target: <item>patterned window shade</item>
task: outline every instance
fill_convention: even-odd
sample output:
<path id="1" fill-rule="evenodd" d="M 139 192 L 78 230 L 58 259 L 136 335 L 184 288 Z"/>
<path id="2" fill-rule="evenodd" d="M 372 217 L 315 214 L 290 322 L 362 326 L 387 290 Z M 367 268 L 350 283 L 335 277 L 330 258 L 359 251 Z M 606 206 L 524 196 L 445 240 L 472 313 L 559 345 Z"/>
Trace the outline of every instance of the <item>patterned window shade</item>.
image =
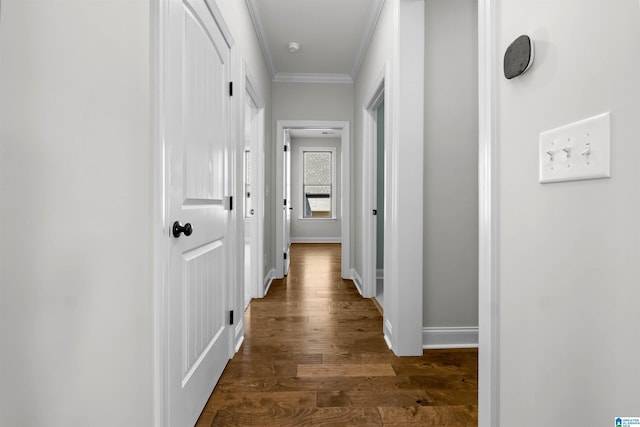
<path id="1" fill-rule="evenodd" d="M 306 185 L 331 185 L 332 173 L 332 152 L 304 152 L 304 181 Z"/>

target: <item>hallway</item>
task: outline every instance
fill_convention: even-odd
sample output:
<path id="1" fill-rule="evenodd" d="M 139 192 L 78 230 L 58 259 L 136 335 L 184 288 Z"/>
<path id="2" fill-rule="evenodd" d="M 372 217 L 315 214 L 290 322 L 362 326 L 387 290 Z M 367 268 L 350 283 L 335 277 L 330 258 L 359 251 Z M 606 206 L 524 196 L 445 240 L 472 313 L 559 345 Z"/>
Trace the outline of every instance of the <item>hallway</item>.
<path id="1" fill-rule="evenodd" d="M 291 265 L 288 278 L 274 281 L 265 299 L 254 299 L 245 314 L 246 332 L 244 344 L 229 363 L 195 426 L 410 426 L 477 426 L 477 350 L 425 350 L 422 357 L 395 357 L 385 344 L 382 334 L 382 317 L 371 300 L 361 298 L 352 282 L 340 278 L 340 244 L 293 244 L 291 251 Z"/>

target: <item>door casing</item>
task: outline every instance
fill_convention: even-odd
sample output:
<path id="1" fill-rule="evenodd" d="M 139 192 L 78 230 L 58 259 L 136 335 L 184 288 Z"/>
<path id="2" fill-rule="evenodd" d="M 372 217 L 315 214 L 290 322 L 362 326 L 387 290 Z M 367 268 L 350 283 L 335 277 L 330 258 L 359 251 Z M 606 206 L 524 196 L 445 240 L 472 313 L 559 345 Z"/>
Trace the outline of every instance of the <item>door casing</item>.
<path id="1" fill-rule="evenodd" d="M 276 205 L 276 226 L 275 239 L 276 257 L 275 264 L 276 278 L 282 278 L 284 260 L 281 253 L 284 244 L 283 215 L 282 204 L 284 198 L 283 194 L 284 172 L 283 158 L 282 154 L 285 129 L 333 129 L 342 131 L 341 152 L 341 214 L 342 218 L 341 225 L 341 278 L 352 279 L 351 266 L 351 237 L 350 233 L 351 213 L 350 199 L 351 177 L 350 142 L 351 138 L 350 121 L 284 120 L 277 120 L 276 125 L 276 175 L 275 195 Z"/>

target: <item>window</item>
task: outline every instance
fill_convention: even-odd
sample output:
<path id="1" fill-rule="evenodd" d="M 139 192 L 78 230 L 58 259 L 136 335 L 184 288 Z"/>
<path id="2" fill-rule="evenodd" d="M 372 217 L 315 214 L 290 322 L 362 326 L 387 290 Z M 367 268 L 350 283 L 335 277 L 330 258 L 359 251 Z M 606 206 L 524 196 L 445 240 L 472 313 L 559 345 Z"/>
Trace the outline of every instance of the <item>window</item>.
<path id="1" fill-rule="evenodd" d="M 335 218 L 335 148 L 315 148 L 301 147 L 302 191 L 302 218 Z"/>

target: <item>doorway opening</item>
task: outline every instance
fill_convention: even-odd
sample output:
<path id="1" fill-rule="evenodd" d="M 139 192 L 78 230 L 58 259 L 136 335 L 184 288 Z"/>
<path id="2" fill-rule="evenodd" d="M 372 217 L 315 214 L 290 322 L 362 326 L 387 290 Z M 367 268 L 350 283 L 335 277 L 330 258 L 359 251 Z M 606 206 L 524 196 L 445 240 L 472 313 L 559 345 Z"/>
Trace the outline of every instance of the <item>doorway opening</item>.
<path id="1" fill-rule="evenodd" d="M 245 65 L 245 85 L 243 114 L 244 112 L 244 148 L 242 152 L 242 210 L 244 230 L 243 240 L 244 264 L 244 308 L 247 308 L 252 298 L 260 298 L 264 296 L 263 278 L 264 274 L 264 117 L 264 105 L 251 76 L 247 73 Z"/>
<path id="2" fill-rule="evenodd" d="M 386 131 L 385 120 L 385 104 L 384 100 L 385 86 L 384 74 L 379 79 L 367 105 L 364 110 L 364 131 L 365 137 L 363 145 L 363 222 L 362 226 L 364 263 L 363 280 L 363 295 L 374 298 L 380 309 L 384 311 L 384 262 L 385 210 L 385 184 L 386 155 L 385 136 Z"/>
<path id="3" fill-rule="evenodd" d="M 276 210 L 276 252 L 281 255 L 276 256 L 276 278 L 282 278 L 287 274 L 290 258 L 292 212 L 296 219 L 304 221 L 332 221 L 339 217 L 339 243 L 341 243 L 341 277 L 347 279 L 351 279 L 350 223 L 350 123 L 346 121 L 316 121 L 294 120 L 278 120 L 277 125 L 276 186 L 276 194 L 277 206 L 283 206 Z M 315 205 L 319 213 L 327 198 L 332 205 L 323 218 L 318 214 L 316 218 L 307 218 L 303 216 L 305 199 L 298 180 L 292 189 L 291 157 L 292 153 L 291 142 L 292 135 L 304 135 L 305 132 L 319 134 L 323 132 L 334 134 L 339 141 L 334 151 L 326 148 L 310 147 L 315 150 L 300 150 L 296 153 L 312 152 L 323 153 L 316 162 L 329 159 L 327 152 L 333 153 L 333 160 L 325 164 L 333 164 L 335 172 L 339 179 L 330 173 L 331 178 L 323 176 L 313 178 L 309 177 L 310 181 L 308 200 Z M 302 158 L 297 158 L 297 168 L 304 164 L 304 154 Z M 301 192 L 298 198 L 291 196 L 292 191 Z M 318 185 L 313 185 L 313 179 L 320 180 Z M 324 183 L 334 180 L 335 188 L 330 184 Z M 298 207 L 291 203 L 298 199 Z M 325 242 L 337 240 L 335 236 Z M 336 159 L 340 159 L 336 164 L 332 161 Z M 332 193 L 335 199 L 331 203 Z M 308 160 L 313 160 L 311 155 Z"/>

